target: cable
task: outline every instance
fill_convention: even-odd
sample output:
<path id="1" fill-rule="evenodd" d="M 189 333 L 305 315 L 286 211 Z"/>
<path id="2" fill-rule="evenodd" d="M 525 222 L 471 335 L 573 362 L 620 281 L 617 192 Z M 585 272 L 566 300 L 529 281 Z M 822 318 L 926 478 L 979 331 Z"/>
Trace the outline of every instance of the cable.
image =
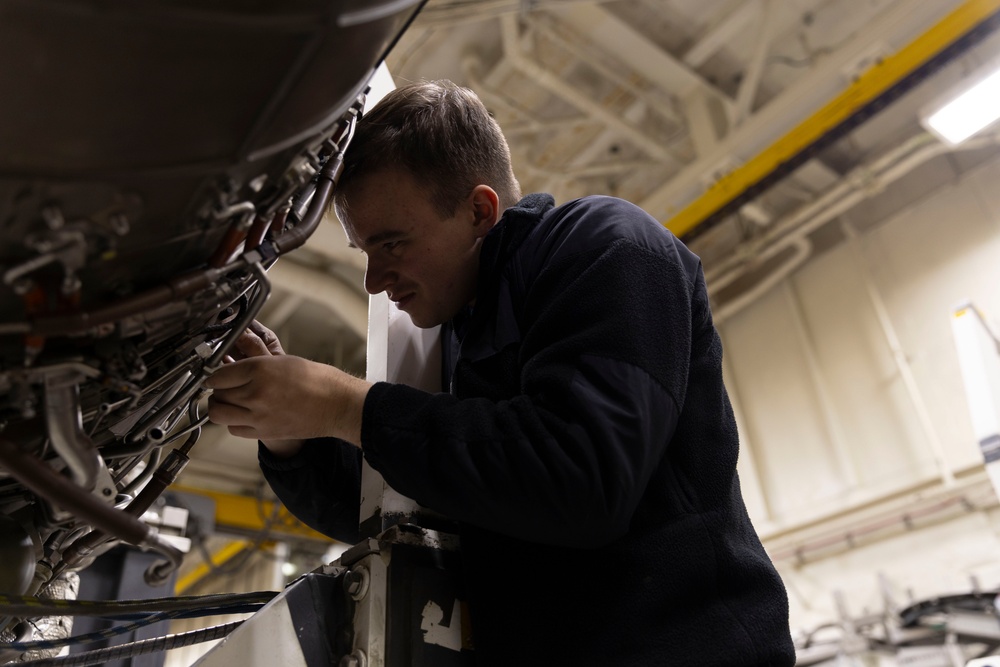
<path id="1" fill-rule="evenodd" d="M 39 650 L 46 650 L 71 646 L 83 645 L 106 640 L 133 632 L 149 625 L 166 620 L 188 619 L 219 615 L 254 613 L 264 606 L 265 602 L 260 602 L 234 604 L 186 611 L 182 610 L 159 612 L 146 615 L 125 624 L 84 634 L 61 638 L 21 642 L 0 643 L 0 651 L 9 650 L 25 652 Z M 123 619 L 111 617 L 115 620 Z"/>
<path id="2" fill-rule="evenodd" d="M 237 621 L 203 629 L 139 641 L 64 657 L 46 658 L 17 663 L 18 667 L 83 667 L 91 665 L 99 665 L 114 660 L 119 660 L 146 654 L 179 648 L 224 637 L 241 625 L 244 621 Z"/>
<path id="3" fill-rule="evenodd" d="M 174 619 L 179 612 L 160 612 L 129 623 L 85 634 L 55 639 L 41 640 L 0 644 L 0 651 L 8 650 L 24 652 L 40 650 L 47 650 L 71 646 L 82 645 L 111 639 L 115 637 L 130 633 L 157 622 Z"/>
<path id="4" fill-rule="evenodd" d="M 228 605 L 262 603 L 268 602 L 279 593 L 272 591 L 259 591 L 250 593 L 167 597 L 142 600 L 108 601 L 66 600 L 54 600 L 25 596 L 6 595 L 0 594 L 0 615 L 31 617 L 47 615 L 78 616 L 101 616 L 115 618 L 114 614 L 129 613 L 153 613 L 171 611 L 191 611 Z"/>

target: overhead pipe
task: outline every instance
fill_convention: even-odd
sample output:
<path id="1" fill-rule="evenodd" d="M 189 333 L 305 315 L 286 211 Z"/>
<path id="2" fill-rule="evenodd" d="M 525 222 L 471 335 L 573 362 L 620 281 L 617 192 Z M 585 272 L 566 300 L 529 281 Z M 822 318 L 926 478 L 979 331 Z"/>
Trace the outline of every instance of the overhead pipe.
<path id="1" fill-rule="evenodd" d="M 811 233 L 884 189 L 932 158 L 951 152 L 978 149 L 998 142 L 998 137 L 990 135 L 955 146 L 950 146 L 940 143 L 929 133 L 922 133 L 868 164 L 855 169 L 817 199 L 777 221 L 763 236 L 749 243 L 734 257 L 705 272 L 710 296 L 746 274 L 751 263 L 757 264 L 778 254 L 790 246 L 796 246 L 796 264 L 786 263 L 779 269 L 780 277 L 766 279 L 767 287 L 754 288 L 752 292 L 718 308 L 716 318 L 719 322 L 736 314 L 801 265 L 809 257 L 801 257 L 803 239 Z"/>
<path id="2" fill-rule="evenodd" d="M 781 264 L 779 268 L 773 271 L 747 291 L 734 299 L 713 308 L 713 320 L 716 326 L 738 313 L 765 294 L 801 267 L 810 257 L 812 253 L 812 243 L 805 237 L 795 239 L 794 243 L 784 244 L 779 250 L 794 246 L 795 252 Z M 732 282 L 742 274 L 734 271 L 729 274 L 717 283 L 707 282 L 709 289 L 710 298 L 722 288 Z M 776 255 L 778 250 L 768 253 L 768 257 Z"/>

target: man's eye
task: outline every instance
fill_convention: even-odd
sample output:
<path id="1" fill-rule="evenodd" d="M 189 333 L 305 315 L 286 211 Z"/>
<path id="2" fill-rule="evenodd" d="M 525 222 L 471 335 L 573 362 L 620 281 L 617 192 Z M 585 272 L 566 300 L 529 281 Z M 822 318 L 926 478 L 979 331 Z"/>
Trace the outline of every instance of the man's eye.
<path id="1" fill-rule="evenodd" d="M 401 242 L 397 240 L 398 241 L 391 241 L 383 243 L 383 249 L 390 252 L 394 250 L 399 246 Z"/>

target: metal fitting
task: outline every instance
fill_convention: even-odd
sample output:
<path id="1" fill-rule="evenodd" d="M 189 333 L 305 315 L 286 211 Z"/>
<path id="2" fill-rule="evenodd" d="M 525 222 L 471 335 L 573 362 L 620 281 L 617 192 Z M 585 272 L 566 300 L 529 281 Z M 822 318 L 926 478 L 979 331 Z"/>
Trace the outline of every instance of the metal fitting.
<path id="1" fill-rule="evenodd" d="M 339 667 L 367 667 L 368 663 L 366 654 L 360 649 L 356 649 L 351 654 L 343 656 L 339 662 Z"/>
<path id="2" fill-rule="evenodd" d="M 367 593 L 370 585 L 370 576 L 368 570 L 363 566 L 358 566 L 347 571 L 344 576 L 343 583 L 344 590 L 353 600 L 358 601 L 362 599 Z"/>

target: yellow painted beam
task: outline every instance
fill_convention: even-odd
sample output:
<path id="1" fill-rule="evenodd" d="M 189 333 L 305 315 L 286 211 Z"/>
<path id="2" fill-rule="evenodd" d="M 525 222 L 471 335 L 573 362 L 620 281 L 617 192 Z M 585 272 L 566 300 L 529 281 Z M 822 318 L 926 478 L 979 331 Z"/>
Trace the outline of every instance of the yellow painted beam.
<path id="1" fill-rule="evenodd" d="M 895 54 L 874 65 L 839 95 L 776 142 L 740 167 L 717 181 L 701 196 L 664 224 L 678 237 L 682 237 L 776 170 L 784 163 L 798 155 L 867 104 L 873 101 L 905 77 L 1000 10 L 1000 0 L 968 0 L 914 41 Z"/>
<path id="2" fill-rule="evenodd" d="M 230 543 L 215 553 L 211 554 L 212 565 L 202 562 L 189 573 L 179 578 L 175 586 L 175 595 L 181 595 L 209 575 L 213 567 L 219 567 L 228 562 L 252 545 L 247 540 L 237 540 Z"/>
<path id="3" fill-rule="evenodd" d="M 260 501 L 256 498 L 220 492 L 219 491 L 175 485 L 170 487 L 171 490 L 205 496 L 213 500 L 215 504 L 215 520 L 217 527 L 224 529 L 228 528 L 243 532 L 259 533 L 267 527 L 272 538 L 279 540 L 284 537 L 305 538 L 333 543 L 332 539 L 316 531 L 302 523 L 287 511 L 283 506 L 279 506 L 277 515 L 269 527 L 264 521 L 273 515 L 276 503 L 269 501 Z"/>

